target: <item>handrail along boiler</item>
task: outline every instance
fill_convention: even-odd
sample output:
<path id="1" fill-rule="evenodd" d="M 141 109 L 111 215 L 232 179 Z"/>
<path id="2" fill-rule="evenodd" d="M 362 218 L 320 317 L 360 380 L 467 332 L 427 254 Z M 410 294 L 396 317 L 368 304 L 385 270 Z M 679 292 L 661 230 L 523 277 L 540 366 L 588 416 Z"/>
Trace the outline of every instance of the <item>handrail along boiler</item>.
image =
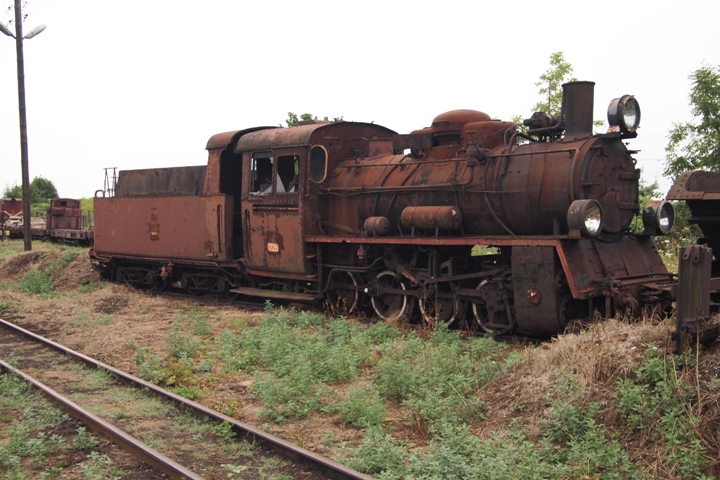
<path id="1" fill-rule="evenodd" d="M 369 309 L 384 320 L 401 315 L 503 333 L 511 331 L 538 334 L 561 332 L 570 321 L 627 310 L 638 313 L 644 308 L 666 309 L 671 301 L 670 284 L 673 280 L 655 248 L 653 236 L 670 232 L 674 216 L 669 202 L 651 202 L 643 215 L 645 231 L 638 235 L 630 234 L 630 223 L 637 212 L 639 171 L 623 140 L 635 137 L 640 115 L 638 102 L 628 94 L 610 103 L 608 133 L 592 133 L 593 82 L 574 82 L 564 85 L 561 118 L 537 112 L 526 122 L 528 134 L 520 133 L 511 122 L 500 121 L 476 110 L 457 110 L 438 115 L 429 126 L 406 135 L 369 123 L 308 121 L 294 127 L 260 127 L 215 135 L 208 141 L 208 165 L 120 172 L 115 197 L 95 198 L 95 244 L 91 251 L 92 262 L 104 275 L 127 283 L 154 288 L 181 287 L 191 293 L 208 292 L 292 301 L 326 301 L 338 315 Z M 488 247 L 483 256 L 470 254 L 476 245 Z"/>

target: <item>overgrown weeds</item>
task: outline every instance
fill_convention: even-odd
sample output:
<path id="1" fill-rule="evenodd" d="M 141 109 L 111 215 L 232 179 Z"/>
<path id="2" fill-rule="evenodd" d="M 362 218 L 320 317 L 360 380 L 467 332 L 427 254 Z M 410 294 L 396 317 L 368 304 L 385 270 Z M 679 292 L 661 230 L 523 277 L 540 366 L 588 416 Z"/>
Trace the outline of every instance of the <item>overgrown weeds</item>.
<path id="1" fill-rule="evenodd" d="M 704 469 L 708 464 L 708 449 L 704 444 L 698 428 L 700 410 L 696 370 L 698 366 L 693 355 L 678 356 L 666 355 L 659 349 L 649 346 L 646 350 L 647 360 L 636 370 L 634 378 L 619 380 L 615 397 L 618 410 L 625 422 L 626 434 L 638 437 L 644 443 L 652 444 L 660 455 L 647 459 L 654 470 L 663 472 L 669 476 L 684 478 L 702 478 Z"/>
<path id="2" fill-rule="evenodd" d="M 18 287 L 20 291 L 32 295 L 46 295 L 52 292 L 53 288 L 52 287 L 53 280 L 49 273 L 42 271 L 37 268 L 32 268 L 28 270 L 19 283 Z"/>
<path id="3" fill-rule="evenodd" d="M 87 449 L 94 447 L 98 442 L 81 427 L 77 430 L 77 434 L 71 442 L 53 432 L 63 423 L 69 421 L 69 417 L 61 411 L 48 403 L 22 380 L 14 375 L 6 374 L 0 376 L 0 410 L 14 413 L 2 421 L 8 426 L 0 444 L 0 471 L 4 478 L 11 479 L 48 478 L 42 473 L 49 473 L 51 477 L 59 477 L 68 464 L 59 459 L 72 448 Z M 114 471 L 111 466 L 113 460 L 106 459 L 103 470 L 89 463 L 85 478 L 112 478 L 103 475 Z"/>

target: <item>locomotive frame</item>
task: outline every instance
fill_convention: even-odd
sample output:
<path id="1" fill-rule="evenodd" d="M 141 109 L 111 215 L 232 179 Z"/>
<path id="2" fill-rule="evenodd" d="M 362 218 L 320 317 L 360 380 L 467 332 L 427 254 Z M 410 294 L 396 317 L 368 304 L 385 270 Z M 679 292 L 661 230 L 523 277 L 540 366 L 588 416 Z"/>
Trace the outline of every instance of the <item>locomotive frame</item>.
<path id="1" fill-rule="evenodd" d="M 292 128 L 260 127 L 215 135 L 208 140 L 208 166 L 120 171 L 115 197 L 95 197 L 95 241 L 90 253 L 92 263 L 105 277 L 148 288 L 180 287 L 188 292 L 239 295 L 296 302 L 326 301 L 336 314 L 351 314 L 369 307 L 382 319 L 404 316 L 500 333 L 513 332 L 544 334 L 562 331 L 571 321 L 590 319 L 596 310 L 607 316 L 619 311 L 666 310 L 671 303 L 673 278 L 658 255 L 652 236 L 668 232 L 669 204 L 656 201 L 646 213 L 646 231 L 640 235 L 629 234 L 630 221 L 639 210 L 637 194 L 639 171 L 622 140 L 634 137 L 640 110 L 633 98 L 625 95 L 611 104 L 611 132 L 592 134 L 593 83 L 575 82 L 565 85 L 561 119 L 538 113 L 527 121 L 529 143 L 519 144 L 516 126 L 467 109 L 438 115 L 431 126 L 404 136 L 379 125 L 354 122 L 305 122 Z M 473 257 L 470 250 L 477 245 L 495 248 L 497 252 Z"/>

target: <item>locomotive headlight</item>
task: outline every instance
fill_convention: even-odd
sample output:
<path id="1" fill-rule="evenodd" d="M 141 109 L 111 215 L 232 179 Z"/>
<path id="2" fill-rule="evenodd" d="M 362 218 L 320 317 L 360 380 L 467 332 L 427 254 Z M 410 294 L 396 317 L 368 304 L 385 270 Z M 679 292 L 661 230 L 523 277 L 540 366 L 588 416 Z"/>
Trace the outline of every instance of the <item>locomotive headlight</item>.
<path id="1" fill-rule="evenodd" d="M 669 233 L 673 227 L 675 219 L 674 209 L 671 203 L 664 200 L 651 200 L 646 204 L 642 214 L 643 224 L 646 232 L 665 235 Z"/>
<path id="2" fill-rule="evenodd" d="M 639 125 L 641 116 L 639 102 L 631 95 L 626 95 L 612 100 L 608 108 L 608 120 L 610 127 L 609 131 L 619 131 L 623 133 L 635 133 Z"/>
<path id="3" fill-rule="evenodd" d="M 595 237 L 601 232 L 603 224 L 603 214 L 601 205 L 597 200 L 589 199 L 584 200 L 577 200 L 573 202 L 568 210 L 567 217 L 568 226 L 570 230 L 579 230 L 584 236 Z"/>

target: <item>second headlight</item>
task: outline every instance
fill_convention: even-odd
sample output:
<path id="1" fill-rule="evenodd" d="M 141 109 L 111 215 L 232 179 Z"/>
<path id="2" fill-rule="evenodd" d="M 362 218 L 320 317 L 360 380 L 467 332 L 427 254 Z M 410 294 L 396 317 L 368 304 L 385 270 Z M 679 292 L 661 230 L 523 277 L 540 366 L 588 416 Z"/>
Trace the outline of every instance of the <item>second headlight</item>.
<path id="1" fill-rule="evenodd" d="M 603 223 L 603 214 L 601 205 L 597 200 L 591 199 L 573 201 L 568 210 L 567 217 L 568 226 L 570 230 L 579 230 L 584 236 L 595 237 L 602 231 Z"/>
<path id="2" fill-rule="evenodd" d="M 669 234 L 673 227 L 675 219 L 674 208 L 670 202 L 663 200 L 650 200 L 643 209 L 642 218 L 645 232 L 652 235 L 656 235 L 660 234 L 664 235 Z"/>

